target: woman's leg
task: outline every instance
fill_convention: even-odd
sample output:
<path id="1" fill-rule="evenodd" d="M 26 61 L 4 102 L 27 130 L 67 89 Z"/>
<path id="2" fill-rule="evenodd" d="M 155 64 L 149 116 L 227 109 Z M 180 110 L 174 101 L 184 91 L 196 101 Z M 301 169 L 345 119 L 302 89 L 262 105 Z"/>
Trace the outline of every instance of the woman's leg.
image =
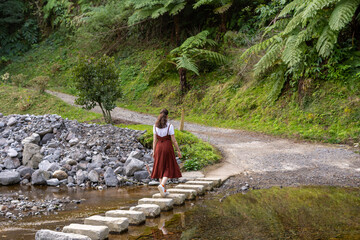
<path id="1" fill-rule="evenodd" d="M 160 179 L 160 183 L 165 187 L 166 183 L 167 183 L 168 177 L 162 177 L 164 178 Z"/>

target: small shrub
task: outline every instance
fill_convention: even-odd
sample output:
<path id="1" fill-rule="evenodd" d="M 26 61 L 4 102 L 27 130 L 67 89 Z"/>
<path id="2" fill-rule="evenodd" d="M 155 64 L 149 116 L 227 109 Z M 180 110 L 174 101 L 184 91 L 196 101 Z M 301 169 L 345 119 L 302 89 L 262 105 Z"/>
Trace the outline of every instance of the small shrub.
<path id="1" fill-rule="evenodd" d="M 48 85 L 48 83 L 50 79 L 48 76 L 40 76 L 33 78 L 31 81 L 32 86 L 36 89 L 41 93 L 44 93 Z"/>
<path id="2" fill-rule="evenodd" d="M 116 68 L 114 59 L 105 55 L 99 59 L 91 58 L 81 58 L 73 70 L 74 80 L 74 85 L 78 92 L 78 98 L 74 101 L 78 104 L 89 110 L 93 108 L 98 104 L 101 109 L 106 123 L 112 123 L 111 112 L 116 106 L 116 101 L 121 97 L 120 80 Z"/>
<path id="3" fill-rule="evenodd" d="M 12 85 L 20 87 L 21 86 L 26 86 L 26 82 L 25 84 L 26 79 L 26 75 L 22 74 L 17 74 L 19 75 L 15 75 L 11 77 Z"/>

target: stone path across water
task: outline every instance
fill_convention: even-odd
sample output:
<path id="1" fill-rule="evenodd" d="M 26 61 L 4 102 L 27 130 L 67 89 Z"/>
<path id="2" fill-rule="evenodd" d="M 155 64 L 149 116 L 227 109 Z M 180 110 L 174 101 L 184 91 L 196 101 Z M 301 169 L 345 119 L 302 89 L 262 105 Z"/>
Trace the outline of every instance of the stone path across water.
<path id="1" fill-rule="evenodd" d="M 292 186 L 301 184 L 314 185 L 360 186 L 360 155 L 346 145 L 336 145 L 301 142 L 269 136 L 263 134 L 239 130 L 210 127 L 197 124 L 185 123 L 185 129 L 193 133 L 204 140 L 209 142 L 219 149 L 223 154 L 224 158 L 221 163 L 210 167 L 205 170 L 206 177 L 212 177 L 224 179 L 235 175 L 260 176 L 273 185 Z M 111 112 L 113 117 L 128 121 L 144 124 L 153 125 L 157 117 L 146 114 L 142 114 L 118 107 Z M 73 96 L 61 93 L 48 91 L 49 93 L 58 97 L 68 103 L 74 105 L 75 97 Z M 202 173 L 197 172 L 193 173 L 184 173 L 185 176 L 194 176 L 201 177 Z M 179 121 L 175 121 L 171 120 L 175 127 L 179 128 Z M 92 110 L 101 114 L 101 109 L 97 107 Z M 287 176 L 297 176 L 295 178 Z"/>
<path id="2" fill-rule="evenodd" d="M 36 233 L 35 238 L 37 240 L 58 239 L 56 240 L 101 240 L 109 238 L 109 233 L 121 233 L 127 231 L 129 225 L 138 225 L 142 224 L 149 218 L 159 217 L 161 211 L 168 211 L 185 202 L 186 194 L 177 193 L 175 194 L 172 193 L 164 198 L 157 196 L 160 194 L 155 194 L 150 198 L 143 198 L 138 201 L 138 206 L 133 207 L 129 210 L 111 210 L 103 214 L 106 216 L 97 215 L 91 216 L 85 219 L 83 224 L 71 224 L 64 227 L 62 232 L 53 231 L 45 229 L 40 230 Z M 191 181 L 187 184 L 181 184 L 176 186 L 175 189 L 196 190 L 191 193 L 196 192 L 196 195 L 202 193 L 201 191 L 210 190 L 214 187 L 219 187 L 221 184 L 221 179 L 211 178 L 202 178 L 200 179 L 194 179 L 197 185 L 191 185 Z"/>

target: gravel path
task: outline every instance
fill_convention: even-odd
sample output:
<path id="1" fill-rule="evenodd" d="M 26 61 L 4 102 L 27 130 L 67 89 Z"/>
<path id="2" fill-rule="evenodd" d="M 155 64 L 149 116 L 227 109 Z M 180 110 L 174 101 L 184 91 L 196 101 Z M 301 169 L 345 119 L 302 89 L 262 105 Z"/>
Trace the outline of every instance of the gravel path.
<path id="1" fill-rule="evenodd" d="M 211 127 L 189 123 L 185 123 L 185 129 L 193 133 L 199 137 L 209 142 L 219 149 L 223 154 L 224 158 L 221 163 L 207 168 L 205 172 L 206 177 L 219 177 L 226 180 L 229 176 L 238 175 L 236 179 L 240 182 L 245 180 L 251 182 L 258 186 L 262 186 L 261 179 L 267 182 L 266 186 L 275 185 L 280 185 L 284 186 L 301 184 L 320 185 L 360 186 L 360 155 L 346 146 L 325 144 L 316 144 L 284 139 L 246 131 L 228 129 Z M 150 125 L 154 124 L 156 118 L 150 115 L 138 113 L 121 108 L 115 108 L 112 112 L 112 117 L 130 121 Z M 75 96 L 60 93 L 47 91 L 49 93 L 56 96 L 68 103 L 74 105 Z M 179 121 L 171 120 L 175 127 L 179 128 Z M 92 110 L 101 113 L 100 109 L 97 107 Z M 201 173 L 196 172 L 189 174 L 201 175 Z"/>

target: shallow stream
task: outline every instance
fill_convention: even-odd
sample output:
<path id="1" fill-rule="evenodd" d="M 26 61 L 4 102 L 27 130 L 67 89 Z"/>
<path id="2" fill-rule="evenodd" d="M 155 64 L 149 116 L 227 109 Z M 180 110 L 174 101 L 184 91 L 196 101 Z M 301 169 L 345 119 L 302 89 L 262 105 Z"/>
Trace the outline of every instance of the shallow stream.
<path id="1" fill-rule="evenodd" d="M 187 201 L 186 204 L 168 212 L 162 212 L 160 218 L 146 219 L 146 224 L 139 226 L 130 226 L 128 232 L 117 235 L 110 235 L 108 239 L 224 239 L 328 239 L 332 238 L 341 239 L 360 239 L 360 188 L 322 187 L 295 187 L 280 188 L 274 187 L 269 189 L 251 190 L 245 194 L 241 193 L 225 197 L 224 194 L 209 193 L 195 201 Z M 112 188 L 101 191 L 95 190 L 73 189 L 50 187 L 0 187 L 1 195 L 12 195 L 19 193 L 37 201 L 48 198 L 60 198 L 70 196 L 70 199 L 85 199 L 82 203 L 74 206 L 69 206 L 67 210 L 53 214 L 38 216 L 26 217 L 15 222 L 11 222 L 4 218 L 0 218 L 0 239 L 34 239 L 35 232 L 40 229 L 62 229 L 62 227 L 71 223 L 82 223 L 84 218 L 96 214 L 101 214 L 108 210 L 123 208 L 126 209 L 137 204 L 137 200 L 144 197 L 148 197 L 157 192 L 157 188 L 144 186 L 120 188 Z"/>

